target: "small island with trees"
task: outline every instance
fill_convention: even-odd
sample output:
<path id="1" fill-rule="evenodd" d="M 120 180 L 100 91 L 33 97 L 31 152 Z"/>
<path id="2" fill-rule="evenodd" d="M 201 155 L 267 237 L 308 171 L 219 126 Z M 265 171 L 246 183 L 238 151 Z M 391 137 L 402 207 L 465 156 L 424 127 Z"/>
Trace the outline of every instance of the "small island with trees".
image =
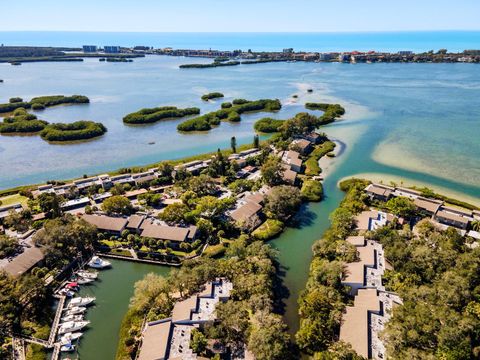
<path id="1" fill-rule="evenodd" d="M 223 98 L 224 96 L 225 95 L 219 92 L 212 92 L 210 93 L 209 93 L 202 95 L 201 99 L 204 101 L 206 101 L 219 98 Z"/>
<path id="2" fill-rule="evenodd" d="M 229 103 L 223 103 L 220 110 L 214 111 L 195 118 L 184 121 L 177 126 L 178 130 L 183 132 L 198 131 L 207 131 L 220 124 L 221 121 L 239 122 L 241 119 L 240 115 L 247 112 L 261 111 L 270 112 L 274 112 L 281 109 L 281 104 L 279 100 L 265 99 L 250 101 L 243 99 L 236 99 Z"/>
<path id="3" fill-rule="evenodd" d="M 49 142 L 59 142 L 83 140 L 90 139 L 101 136 L 107 132 L 106 128 L 103 124 L 91 121 L 82 120 L 71 123 L 56 123 L 47 125 L 40 133 L 41 138 Z"/>
<path id="4" fill-rule="evenodd" d="M 123 118 L 123 122 L 130 125 L 145 124 L 155 123 L 156 122 L 162 120 L 176 119 L 192 115 L 196 115 L 200 114 L 200 109 L 195 107 L 190 108 L 180 109 L 174 106 L 162 106 L 164 107 L 149 108 L 145 108 L 133 113 L 128 114 Z"/>
<path id="5" fill-rule="evenodd" d="M 58 105 L 69 104 L 88 104 L 90 101 L 88 97 L 80 95 L 65 96 L 63 95 L 54 95 L 52 96 L 46 96 L 36 97 L 32 98 L 29 102 L 24 101 L 22 98 L 16 97 L 10 99 L 9 103 L 0 104 L 0 113 L 6 113 L 11 112 L 18 108 L 30 109 L 35 110 L 41 110 L 50 107 Z"/>
<path id="6" fill-rule="evenodd" d="M 36 110 L 42 110 L 49 107 L 66 104 L 89 104 L 89 98 L 81 95 L 65 96 L 59 94 L 54 96 L 48 96 L 34 97 L 28 103 L 19 97 L 10 98 L 8 104 L 0 104 L 0 113 L 11 113 L 10 116 L 5 116 L 0 124 L 0 134 L 8 134 L 12 135 L 19 134 L 40 134 L 41 138 L 49 142 L 64 142 L 91 139 L 103 135 L 107 130 L 103 124 L 85 120 L 68 123 L 53 123 L 51 124 L 47 121 L 38 119 L 36 115 L 27 112 L 27 109 Z"/>

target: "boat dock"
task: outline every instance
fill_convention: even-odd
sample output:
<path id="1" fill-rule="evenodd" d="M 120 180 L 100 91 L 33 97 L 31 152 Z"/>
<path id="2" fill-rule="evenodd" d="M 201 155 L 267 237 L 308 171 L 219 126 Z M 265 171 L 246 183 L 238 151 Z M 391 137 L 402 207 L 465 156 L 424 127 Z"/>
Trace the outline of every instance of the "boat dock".
<path id="1" fill-rule="evenodd" d="M 49 338 L 48 343 L 52 344 L 54 343 L 57 330 L 62 314 L 65 305 L 66 297 L 67 296 L 60 296 L 59 298 L 59 302 L 55 316 L 52 326 Z"/>
<path id="2" fill-rule="evenodd" d="M 13 359 L 24 360 L 26 359 L 25 353 L 25 349 L 24 340 L 13 336 L 12 341 L 12 351 Z"/>

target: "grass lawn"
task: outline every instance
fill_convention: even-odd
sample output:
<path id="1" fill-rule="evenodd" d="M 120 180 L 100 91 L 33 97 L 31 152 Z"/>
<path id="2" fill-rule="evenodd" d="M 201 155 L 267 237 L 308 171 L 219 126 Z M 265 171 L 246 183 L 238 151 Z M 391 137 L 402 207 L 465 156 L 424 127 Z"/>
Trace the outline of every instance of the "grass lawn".
<path id="1" fill-rule="evenodd" d="M 255 230 L 252 234 L 256 239 L 265 241 L 269 240 L 273 238 L 282 232 L 284 226 L 283 222 L 278 220 L 272 219 L 268 219 L 259 227 Z"/>
<path id="2" fill-rule="evenodd" d="M 28 201 L 28 198 L 19 194 L 13 194 L 15 195 L 11 195 L 4 197 L 0 198 L 0 206 L 6 206 L 11 205 L 16 203 L 20 203 L 24 206 L 26 206 Z"/>

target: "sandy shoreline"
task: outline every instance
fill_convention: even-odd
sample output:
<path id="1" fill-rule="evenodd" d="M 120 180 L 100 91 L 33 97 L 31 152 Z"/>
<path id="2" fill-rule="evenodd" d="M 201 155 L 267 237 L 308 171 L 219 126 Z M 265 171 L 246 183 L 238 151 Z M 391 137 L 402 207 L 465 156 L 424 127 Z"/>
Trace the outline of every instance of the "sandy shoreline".
<path id="1" fill-rule="evenodd" d="M 329 157 L 326 155 L 321 158 L 318 163 L 322 171 L 320 175 L 324 180 L 334 170 L 338 163 L 337 158 L 345 152 L 346 148 L 346 144 L 338 139 L 334 139 L 330 138 L 330 141 L 334 142 L 336 145 L 332 152 L 336 155 L 333 157 Z"/>
<path id="2" fill-rule="evenodd" d="M 349 176 L 342 179 L 340 181 L 350 178 L 360 178 L 365 179 L 376 182 L 383 182 L 384 184 L 388 184 L 392 181 L 399 185 L 408 187 L 411 186 L 423 187 L 425 186 L 429 188 L 442 195 L 463 201 L 467 202 L 476 206 L 480 206 L 480 198 L 473 197 L 460 192 L 454 191 L 450 189 L 443 187 L 434 185 L 424 182 L 422 182 L 403 177 L 388 174 L 378 173 L 360 173 L 353 175 Z"/>

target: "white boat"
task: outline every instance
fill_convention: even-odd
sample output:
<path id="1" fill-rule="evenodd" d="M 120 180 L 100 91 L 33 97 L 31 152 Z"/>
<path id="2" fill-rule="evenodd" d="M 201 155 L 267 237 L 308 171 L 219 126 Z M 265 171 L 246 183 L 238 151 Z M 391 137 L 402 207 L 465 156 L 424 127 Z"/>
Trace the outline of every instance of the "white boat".
<path id="1" fill-rule="evenodd" d="M 79 321 L 83 320 L 83 314 L 78 314 L 80 315 L 68 315 L 64 317 L 61 318 L 62 323 L 63 322 L 74 321 Z"/>
<path id="2" fill-rule="evenodd" d="M 64 345 L 71 344 L 73 340 L 74 341 L 81 337 L 84 334 L 80 332 L 70 333 L 72 332 L 70 332 L 65 334 L 60 338 L 60 345 Z"/>
<path id="3" fill-rule="evenodd" d="M 82 306 L 86 306 L 94 302 L 97 299 L 94 297 L 76 297 L 71 299 L 68 305 L 68 308 L 71 308 L 79 306 L 82 307 Z"/>
<path id="4" fill-rule="evenodd" d="M 75 306 L 69 309 L 66 309 L 66 316 L 79 314 L 83 314 L 86 310 L 86 308 L 85 307 Z"/>
<path id="5" fill-rule="evenodd" d="M 74 345 L 70 343 L 68 344 L 62 345 L 60 349 L 60 351 L 65 352 L 70 352 L 75 350 L 75 345 Z"/>
<path id="6" fill-rule="evenodd" d="M 95 279 L 89 278 L 78 277 L 76 280 L 77 283 L 81 285 L 87 284 L 91 283 L 95 281 Z"/>
<path id="7" fill-rule="evenodd" d="M 96 279 L 98 276 L 98 272 L 93 272 L 81 270 L 82 271 L 78 271 L 76 274 L 81 277 L 87 279 Z"/>
<path id="8" fill-rule="evenodd" d="M 90 323 L 89 321 L 79 321 L 77 322 L 72 321 L 61 324 L 58 329 L 58 334 L 65 334 L 70 332 L 74 332 L 82 329 Z"/>
<path id="9" fill-rule="evenodd" d="M 59 291 L 59 294 L 62 295 L 69 297 L 73 297 L 75 293 L 74 291 L 64 288 Z"/>
<path id="10" fill-rule="evenodd" d="M 88 263 L 89 266 L 93 268 L 101 269 L 106 268 L 111 266 L 111 263 L 108 261 L 104 260 L 97 256 L 93 256 L 91 260 Z"/>

